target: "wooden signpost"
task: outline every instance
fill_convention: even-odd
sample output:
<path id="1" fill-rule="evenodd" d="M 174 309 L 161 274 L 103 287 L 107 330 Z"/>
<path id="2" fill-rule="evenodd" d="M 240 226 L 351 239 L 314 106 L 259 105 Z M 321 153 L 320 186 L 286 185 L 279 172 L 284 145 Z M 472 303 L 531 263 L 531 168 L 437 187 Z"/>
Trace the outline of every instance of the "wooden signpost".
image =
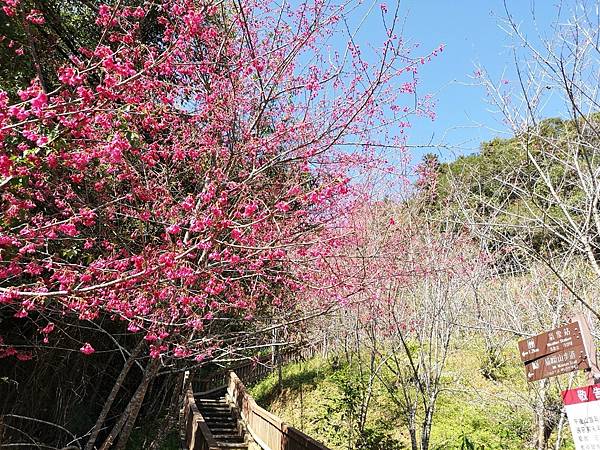
<path id="1" fill-rule="evenodd" d="M 543 356 L 554 353 L 558 351 L 570 350 L 574 347 L 583 345 L 579 324 L 578 322 L 573 322 L 566 325 L 530 338 L 523 340 L 518 343 L 522 361 L 526 362 L 535 360 Z"/>
<path id="2" fill-rule="evenodd" d="M 571 349 L 557 352 L 542 357 L 525 365 L 527 377 L 527 381 L 535 381 L 579 370 L 591 369 L 583 346 L 578 346 Z"/>
<path id="3" fill-rule="evenodd" d="M 596 363 L 595 349 L 590 331 L 586 320 L 581 316 L 576 316 L 573 321 L 565 325 L 533 337 L 518 342 L 520 356 L 525 365 L 527 380 L 531 382 L 579 370 L 590 370 L 591 381 L 593 382 L 593 375 L 599 372 Z"/>
<path id="4" fill-rule="evenodd" d="M 600 371 L 597 366 L 596 351 L 588 323 L 583 315 L 577 315 L 570 323 L 533 337 L 518 342 L 520 356 L 525 365 L 527 380 L 531 382 L 579 370 L 587 370 L 590 385 L 565 391 L 562 394 L 574 441 L 576 450 L 583 450 L 600 449 L 600 384 L 594 384 L 600 377 Z"/>

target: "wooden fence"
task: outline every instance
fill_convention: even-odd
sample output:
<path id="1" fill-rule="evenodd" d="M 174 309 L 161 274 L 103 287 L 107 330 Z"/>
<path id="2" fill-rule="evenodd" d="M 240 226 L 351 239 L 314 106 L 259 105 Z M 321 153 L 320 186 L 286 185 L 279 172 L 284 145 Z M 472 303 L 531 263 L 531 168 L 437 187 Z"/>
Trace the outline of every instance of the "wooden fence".
<path id="1" fill-rule="evenodd" d="M 251 384 L 262 379 L 272 373 L 277 364 L 282 365 L 292 362 L 297 362 L 311 358 L 321 351 L 321 344 L 313 344 L 300 347 L 293 347 L 287 348 L 275 354 L 268 354 L 242 363 L 229 368 L 217 370 L 213 372 L 209 375 L 194 383 L 195 392 L 203 392 L 227 385 L 230 371 L 234 371 L 239 378 L 247 384 Z"/>
<path id="2" fill-rule="evenodd" d="M 267 450 L 329 450 L 329 449 L 300 431 L 286 424 L 278 417 L 274 415 L 257 405 L 255 401 L 247 391 L 243 383 L 234 372 L 230 372 L 227 393 L 231 400 L 237 407 L 240 412 L 242 418 L 246 423 L 248 430 L 258 445 Z"/>

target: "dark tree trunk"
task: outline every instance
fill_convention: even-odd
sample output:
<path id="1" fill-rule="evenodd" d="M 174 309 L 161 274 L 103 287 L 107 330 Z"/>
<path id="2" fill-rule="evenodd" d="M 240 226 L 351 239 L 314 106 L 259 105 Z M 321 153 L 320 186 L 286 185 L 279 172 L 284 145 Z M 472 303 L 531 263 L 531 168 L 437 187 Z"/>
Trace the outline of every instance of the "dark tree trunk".
<path id="1" fill-rule="evenodd" d="M 99 450 L 108 450 L 113 444 L 113 443 L 118 436 L 119 440 L 115 448 L 124 448 L 131 432 L 149 384 L 157 372 L 160 365 L 159 360 L 151 360 L 146 367 L 143 378 L 125 410 L 121 415 L 118 422 L 115 425 Z"/>
<path id="2" fill-rule="evenodd" d="M 126 376 L 133 365 L 137 357 L 140 353 L 144 344 L 143 338 L 134 349 L 125 363 L 106 401 L 93 429 L 84 450 L 92 450 L 94 446 L 99 433 L 102 427 L 118 393 L 121 388 Z"/>

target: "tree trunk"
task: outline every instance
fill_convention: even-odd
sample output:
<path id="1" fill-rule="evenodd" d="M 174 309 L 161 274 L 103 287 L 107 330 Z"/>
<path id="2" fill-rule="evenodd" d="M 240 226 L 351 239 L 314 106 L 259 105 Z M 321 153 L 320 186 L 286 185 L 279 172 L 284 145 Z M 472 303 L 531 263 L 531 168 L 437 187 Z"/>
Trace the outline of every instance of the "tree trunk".
<path id="1" fill-rule="evenodd" d="M 153 359 L 149 364 L 142 381 L 130 403 L 131 408 L 124 427 L 119 435 L 119 439 L 115 448 L 115 450 L 123 450 L 125 447 L 132 431 L 136 421 L 149 385 L 154 378 L 160 367 L 160 359 Z"/>
<path id="2" fill-rule="evenodd" d="M 106 450 L 111 447 L 115 439 L 119 436 L 119 440 L 117 444 L 116 448 L 123 448 L 128 439 L 145 395 L 147 389 L 150 382 L 160 367 L 158 358 L 149 362 L 144 373 L 143 379 L 132 397 L 128 405 L 117 423 L 113 428 L 110 434 L 106 439 L 99 450 Z"/>
<path id="3" fill-rule="evenodd" d="M 418 447 L 418 441 L 416 433 L 416 429 L 412 426 L 410 428 L 409 426 L 409 431 L 411 442 L 411 449 L 414 450 L 419 450 Z"/>
<path id="4" fill-rule="evenodd" d="M 104 423 L 112 405 L 123 383 L 126 376 L 133 365 L 142 348 L 143 348 L 144 340 L 142 339 L 134 349 L 125 363 L 108 397 L 92 431 L 84 450 L 93 450 L 97 438 L 101 428 Z"/>
<path id="5" fill-rule="evenodd" d="M 181 387 L 183 383 L 184 374 L 182 373 L 177 376 L 169 408 L 162 425 L 159 429 L 154 439 L 151 443 L 148 449 L 151 450 L 158 450 L 162 445 L 167 435 L 172 431 L 173 427 L 179 418 L 179 407 L 183 402 L 183 391 Z"/>
<path id="6" fill-rule="evenodd" d="M 546 429 L 546 425 L 545 402 L 548 383 L 547 380 L 543 380 L 540 387 L 540 392 L 537 401 L 536 409 L 535 410 L 537 422 L 537 435 L 536 450 L 546 450 L 547 446 Z"/>
<path id="7" fill-rule="evenodd" d="M 564 427 L 566 415 L 564 410 L 561 412 L 557 428 L 557 433 L 555 445 L 555 450 L 560 450 L 562 442 L 562 434 Z"/>
<path id="8" fill-rule="evenodd" d="M 434 409 L 432 405 L 427 409 L 425 418 L 423 422 L 422 428 L 421 445 L 421 450 L 428 450 L 430 441 L 431 428 L 433 419 L 433 411 Z M 435 404 L 435 400 L 432 404 Z"/>
<path id="9" fill-rule="evenodd" d="M 411 443 L 411 450 L 419 450 L 417 433 L 416 432 L 416 410 L 412 406 L 408 405 L 408 424 L 409 432 Z"/>

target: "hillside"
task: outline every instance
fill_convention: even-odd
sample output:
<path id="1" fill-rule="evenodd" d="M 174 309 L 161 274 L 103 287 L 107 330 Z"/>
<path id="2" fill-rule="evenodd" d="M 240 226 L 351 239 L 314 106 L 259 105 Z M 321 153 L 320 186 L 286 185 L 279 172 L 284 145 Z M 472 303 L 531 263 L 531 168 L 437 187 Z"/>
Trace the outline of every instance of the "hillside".
<path id="1" fill-rule="evenodd" d="M 429 214 L 451 214 L 458 231 L 467 226 L 476 233 L 489 253 L 506 253 L 502 260 L 505 269 L 520 270 L 527 265 L 532 256 L 537 259 L 550 258 L 578 246 L 576 253 L 583 253 L 582 246 L 576 241 L 587 234 L 591 243 L 590 253 L 597 254 L 596 230 L 589 228 L 587 211 L 593 208 L 595 195 L 592 189 L 599 164 L 595 150 L 599 144 L 595 128 L 599 116 L 592 114 L 578 121 L 555 118 L 545 119 L 510 138 L 496 138 L 481 144 L 478 152 L 441 163 L 436 155 L 426 155 L 422 163 L 433 174 L 421 186 L 421 190 L 428 193 L 423 212 Z"/>
<path id="2" fill-rule="evenodd" d="M 444 388 L 435 411 L 430 448 L 440 450 L 468 449 L 519 450 L 530 447 L 534 433 L 533 412 L 527 405 L 528 400 L 538 386 L 527 386 L 514 341 L 506 346 L 499 356 L 496 367 L 490 367 L 481 340 L 468 339 L 453 347 L 444 377 Z M 407 428 L 401 412 L 401 405 L 395 404 L 379 380 L 375 383 L 361 442 L 354 443 L 357 435 L 352 432 L 356 419 L 353 410 L 359 402 L 361 380 L 365 382 L 365 376 L 361 377 L 359 364 L 340 363 L 338 358 L 331 356 L 326 359 L 318 357 L 302 363 L 287 365 L 283 370 L 282 383 L 283 391 L 279 393 L 276 373 L 252 387 L 252 393 L 260 405 L 276 413 L 293 426 L 297 427 L 336 450 L 350 448 L 378 450 L 409 449 L 410 443 Z M 566 450 L 574 447 L 566 426 L 563 430 L 563 441 L 559 448 Z M 558 391 L 555 387 L 551 400 L 559 406 Z M 556 436 L 555 432 L 549 442 L 549 448 L 555 448 Z"/>

